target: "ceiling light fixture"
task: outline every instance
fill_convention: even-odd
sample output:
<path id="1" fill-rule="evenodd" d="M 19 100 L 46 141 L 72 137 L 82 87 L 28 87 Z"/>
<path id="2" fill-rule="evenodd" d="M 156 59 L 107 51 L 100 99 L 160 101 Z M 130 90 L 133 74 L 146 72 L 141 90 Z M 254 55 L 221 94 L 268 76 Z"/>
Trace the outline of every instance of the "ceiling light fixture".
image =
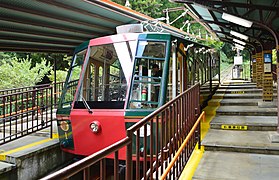
<path id="1" fill-rule="evenodd" d="M 244 46 L 246 45 L 246 43 L 237 39 L 233 39 L 233 41 Z"/>
<path id="2" fill-rule="evenodd" d="M 243 50 L 245 47 L 241 45 L 238 44 L 234 44 L 237 49 Z"/>
<path id="3" fill-rule="evenodd" d="M 225 13 L 222 14 L 222 19 L 223 19 L 236 24 L 249 28 L 252 26 L 253 22 L 247 20 L 236 16 Z"/>
<path id="4" fill-rule="evenodd" d="M 249 37 L 240 33 L 236 32 L 231 30 L 230 33 L 231 34 L 242 39 L 247 40 L 248 40 Z"/>

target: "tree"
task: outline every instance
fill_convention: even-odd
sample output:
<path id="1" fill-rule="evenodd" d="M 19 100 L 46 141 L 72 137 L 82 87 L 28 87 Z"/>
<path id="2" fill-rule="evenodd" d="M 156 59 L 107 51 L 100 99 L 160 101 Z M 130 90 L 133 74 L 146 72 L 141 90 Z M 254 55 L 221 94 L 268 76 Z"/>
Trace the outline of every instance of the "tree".
<path id="1" fill-rule="evenodd" d="M 154 18 L 166 17 L 166 14 L 162 11 L 164 10 L 176 7 L 183 7 L 183 3 L 173 3 L 168 0 L 129 0 L 129 1 L 131 5 L 131 9 L 135 10 L 151 17 Z M 207 32 L 205 28 L 200 24 L 197 22 L 195 23 L 191 23 L 190 27 L 190 31 L 189 33 L 197 35 L 200 34 L 204 37 Z M 171 25 L 177 28 L 182 28 L 185 23 L 188 19 L 189 22 L 193 21 L 193 18 L 188 15 L 184 15 L 186 16 L 182 17 L 176 21 L 172 24 Z M 182 9 L 184 10 L 179 10 L 167 13 L 169 14 L 169 22 L 173 21 L 182 14 L 186 10 Z M 116 3 L 123 5 L 125 5 L 126 0 L 112 0 Z M 187 26 L 184 26 L 185 27 L 181 30 L 187 30 Z M 200 41 L 200 43 L 204 44 L 205 42 L 204 41 Z"/>
<path id="2" fill-rule="evenodd" d="M 33 86 L 37 83 L 41 81 L 44 76 L 51 70 L 51 67 L 44 58 L 40 63 L 36 63 L 34 67 L 32 67 L 32 60 L 28 57 L 24 59 L 20 59 L 14 58 L 9 61 L 4 60 L 1 66 L 0 67 L 0 89 L 5 89 L 21 87 L 29 86 Z"/>

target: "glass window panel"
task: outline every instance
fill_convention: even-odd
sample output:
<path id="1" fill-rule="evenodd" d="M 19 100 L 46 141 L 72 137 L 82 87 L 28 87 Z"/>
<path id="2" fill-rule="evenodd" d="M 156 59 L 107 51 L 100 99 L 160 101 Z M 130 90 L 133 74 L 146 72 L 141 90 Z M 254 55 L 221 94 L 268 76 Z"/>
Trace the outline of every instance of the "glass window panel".
<path id="1" fill-rule="evenodd" d="M 165 58 L 166 54 L 165 52 L 166 47 L 166 43 L 165 42 L 161 42 L 145 41 L 139 41 L 138 49 L 137 54 L 138 57 L 146 57 L 161 58 Z"/>
<path id="2" fill-rule="evenodd" d="M 164 67 L 164 61 L 159 61 L 152 59 L 147 59 L 137 58 L 136 61 L 133 79 L 133 82 L 129 106 L 131 108 L 154 108 L 158 107 L 160 94 L 161 81 L 163 70 L 162 72 L 162 67 Z"/>

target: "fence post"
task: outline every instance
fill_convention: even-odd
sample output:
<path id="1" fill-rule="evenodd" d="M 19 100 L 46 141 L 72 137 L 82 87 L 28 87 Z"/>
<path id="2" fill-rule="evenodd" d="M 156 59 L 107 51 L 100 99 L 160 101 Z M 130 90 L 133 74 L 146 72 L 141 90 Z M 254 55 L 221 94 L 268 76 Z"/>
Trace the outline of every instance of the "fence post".
<path id="1" fill-rule="evenodd" d="M 129 130 L 127 131 L 127 135 L 130 141 L 127 145 L 126 152 L 126 180 L 130 180 L 134 178 L 131 177 L 133 177 L 132 160 L 132 140 L 133 132 Z"/>
<path id="2" fill-rule="evenodd" d="M 53 101 L 53 89 L 54 88 L 50 87 L 51 94 L 50 98 L 51 96 L 50 102 L 51 100 L 50 104 L 51 110 L 50 114 L 51 112 L 50 118 L 50 122 L 51 120 L 50 125 L 51 123 L 50 127 L 51 125 L 50 130 L 50 138 L 53 138 L 53 106 L 54 108 Z"/>
<path id="3" fill-rule="evenodd" d="M 196 140 L 198 143 L 198 149 L 200 149 L 201 145 L 200 130 L 199 131 L 200 127 L 200 122 L 196 130 L 195 131 L 195 136 Z M 200 108 L 195 108 L 195 118 L 197 121 L 199 114 L 199 110 L 198 109 Z"/>

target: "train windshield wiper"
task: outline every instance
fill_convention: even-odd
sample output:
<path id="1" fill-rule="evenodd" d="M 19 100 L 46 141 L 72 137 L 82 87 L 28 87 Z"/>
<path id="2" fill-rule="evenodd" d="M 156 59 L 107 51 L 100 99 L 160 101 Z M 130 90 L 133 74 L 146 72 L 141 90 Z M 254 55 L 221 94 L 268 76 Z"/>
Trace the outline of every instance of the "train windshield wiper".
<path id="1" fill-rule="evenodd" d="M 82 100 L 84 105 L 87 109 L 90 114 L 92 114 L 93 113 L 88 104 L 82 95 Z"/>

